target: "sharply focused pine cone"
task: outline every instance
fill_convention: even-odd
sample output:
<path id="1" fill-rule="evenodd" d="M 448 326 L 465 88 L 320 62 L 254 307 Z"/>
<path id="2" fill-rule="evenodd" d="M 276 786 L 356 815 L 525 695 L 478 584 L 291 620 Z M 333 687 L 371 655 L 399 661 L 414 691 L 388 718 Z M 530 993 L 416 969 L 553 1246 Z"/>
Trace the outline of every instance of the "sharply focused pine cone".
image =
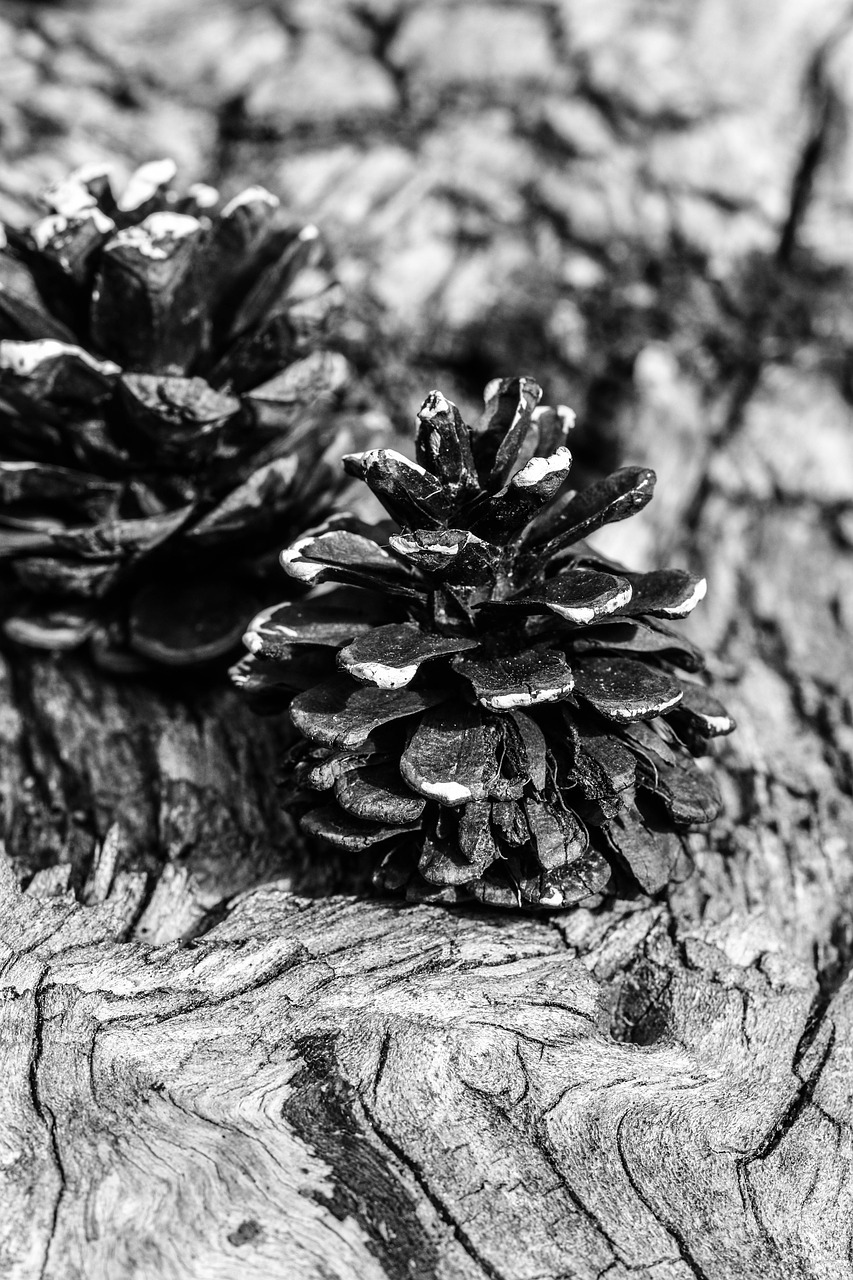
<path id="1" fill-rule="evenodd" d="M 450 901 L 472 896 L 494 903 L 559 908 L 605 890 L 656 893 L 672 878 L 682 847 L 678 829 L 714 818 L 721 804 L 715 783 L 690 758 L 705 752 L 709 738 L 732 731 L 734 722 L 700 682 L 680 675 L 703 671 L 702 655 L 663 621 L 686 616 L 705 593 L 705 581 L 679 569 L 632 574 L 587 546 L 585 537 L 642 509 L 653 495 L 654 472 L 630 466 L 577 493 L 565 488 L 572 457 L 565 443 L 574 416 L 567 409 L 537 408 L 541 389 L 524 378 L 490 383 L 483 417 L 470 429 L 455 406 L 434 391 L 419 410 L 415 464 L 389 449 L 346 456 L 345 470 L 365 481 L 397 525 L 371 528 L 339 516 L 297 541 L 281 557 L 287 572 L 306 584 L 325 584 L 302 602 L 267 609 L 254 620 L 245 640 L 251 652 L 231 674 L 262 711 L 289 704 L 292 719 L 306 741 L 297 748 L 291 780 L 296 803 L 313 803 L 302 819 L 305 829 L 354 852 L 377 843 L 387 854 L 376 877 L 385 887 L 407 886 L 410 895 Z"/>
<path id="2" fill-rule="evenodd" d="M 325 456 L 344 419 L 329 410 L 349 378 L 347 361 L 322 345 L 341 298 L 316 229 L 285 217 L 275 196 L 257 186 L 221 206 L 215 189 L 195 185 L 183 197 L 171 188 L 175 164 L 160 160 L 141 167 L 117 197 L 103 168 L 82 169 L 45 195 L 50 213 L 24 232 L 6 229 L 0 260 L 0 618 L 13 640 L 45 648 L 72 648 L 91 638 L 96 658 L 113 669 L 132 670 L 159 662 L 186 667 L 232 651 L 253 612 L 270 596 L 269 570 L 282 543 L 325 513 L 340 483 L 338 444 Z"/>

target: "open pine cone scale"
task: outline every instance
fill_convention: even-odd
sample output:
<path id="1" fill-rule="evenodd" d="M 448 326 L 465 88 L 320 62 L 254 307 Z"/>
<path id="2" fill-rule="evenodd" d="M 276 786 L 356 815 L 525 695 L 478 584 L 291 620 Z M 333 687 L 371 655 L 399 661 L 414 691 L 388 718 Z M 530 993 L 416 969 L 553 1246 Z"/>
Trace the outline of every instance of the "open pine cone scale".
<path id="1" fill-rule="evenodd" d="M 306 829 L 347 850 L 379 845 L 385 856 L 377 875 L 383 885 L 446 901 L 473 896 L 495 904 L 557 907 L 591 898 L 608 887 L 656 893 L 676 874 L 682 851 L 679 829 L 714 817 L 720 805 L 715 783 L 691 759 L 735 724 L 704 685 L 683 675 L 703 670 L 701 653 L 667 624 L 689 613 L 705 592 L 704 580 L 681 570 L 633 574 L 597 555 L 583 539 L 603 525 L 638 512 L 651 499 L 655 475 L 645 468 L 627 468 L 576 494 L 568 490 L 570 411 L 538 406 L 540 388 L 524 377 L 489 384 L 484 416 L 470 429 L 446 398 L 433 392 L 418 415 L 415 463 L 388 449 L 349 455 L 344 467 L 369 486 L 395 523 L 374 530 L 342 515 L 313 530 L 281 554 L 286 572 L 315 590 L 306 600 L 265 610 L 245 636 L 250 653 L 233 675 L 261 711 L 286 706 L 303 739 L 292 762 L 290 788 Z"/>
<path id="2" fill-rule="evenodd" d="M 46 193 L 47 215 L 25 230 L 6 229 L 0 249 L 0 574 L 5 632 L 16 640 L 41 647 L 72 647 L 90 639 L 106 665 L 192 664 L 231 650 L 252 611 L 268 596 L 262 583 L 282 541 L 330 508 L 341 483 L 335 460 L 348 434 L 344 416 L 330 412 L 350 382 L 347 360 L 325 345 L 342 297 L 316 228 L 295 223 L 268 191 L 254 186 L 223 204 L 215 190 L 198 184 L 182 196 L 172 186 L 175 164 L 160 160 L 143 166 L 116 195 L 106 170 L 89 166 Z"/>

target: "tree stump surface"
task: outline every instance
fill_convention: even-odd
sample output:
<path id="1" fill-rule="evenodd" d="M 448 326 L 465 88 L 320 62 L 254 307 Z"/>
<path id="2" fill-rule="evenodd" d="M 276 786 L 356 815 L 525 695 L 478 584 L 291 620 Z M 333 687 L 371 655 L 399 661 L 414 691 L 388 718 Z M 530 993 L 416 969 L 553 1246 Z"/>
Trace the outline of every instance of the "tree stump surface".
<path id="1" fill-rule="evenodd" d="M 689 1280 L 834 1280 L 853 1275 L 853 663 L 853 290 L 853 10 L 835 0 L 700 0 L 686 7 L 655 0 L 217 2 L 92 0 L 78 5 L 6 3 L 0 11 L 0 218 L 25 217 L 39 188 L 78 162 L 108 158 L 125 174 L 137 161 L 173 153 L 189 181 L 264 182 L 328 232 L 353 301 L 344 338 L 363 380 L 403 427 L 434 384 L 470 411 L 493 375 L 528 372 L 577 411 L 576 468 L 584 479 L 632 462 L 658 470 L 658 497 L 642 515 L 609 531 L 606 550 L 642 569 L 669 562 L 703 570 L 710 591 L 688 628 L 714 655 L 714 676 L 740 727 L 717 755 L 726 815 L 691 843 L 696 872 L 660 900 L 533 916 L 407 906 L 369 896 L 368 866 L 321 860 L 280 811 L 274 786 L 288 727 L 251 717 L 226 688 L 173 689 L 102 679 L 76 659 L 0 652 L 0 787 L 6 855 L 0 882 L 0 1274 L 16 1280 L 267 1280 Z"/>

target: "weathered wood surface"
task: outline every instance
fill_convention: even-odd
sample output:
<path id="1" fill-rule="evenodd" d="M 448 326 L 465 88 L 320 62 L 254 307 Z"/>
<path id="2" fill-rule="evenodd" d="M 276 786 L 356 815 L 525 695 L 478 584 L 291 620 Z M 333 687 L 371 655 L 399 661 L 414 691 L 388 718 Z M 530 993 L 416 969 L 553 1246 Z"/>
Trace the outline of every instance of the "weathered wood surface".
<path id="1" fill-rule="evenodd" d="M 194 177 L 265 180 L 329 228 L 355 300 L 349 346 L 387 402 L 409 411 L 433 383 L 469 406 L 486 377 L 523 366 L 579 410 L 578 465 L 589 474 L 624 460 L 657 468 L 660 496 L 609 545 L 641 568 L 666 559 L 703 567 L 711 590 L 695 621 L 740 726 L 720 760 L 728 811 L 709 838 L 694 839 L 697 873 L 660 903 L 537 919 L 400 907 L 351 896 L 365 868 L 319 867 L 277 810 L 272 782 L 285 730 L 249 720 L 226 692 L 181 699 L 137 686 L 100 685 L 74 663 L 0 658 L 0 760 L 8 860 L 2 891 L 0 1272 L 22 1280 L 77 1277 L 480 1278 L 511 1280 L 853 1276 L 853 984 L 853 610 L 853 410 L 851 406 L 851 13 L 835 0 L 519 3 L 146 4 L 94 0 L 81 7 L 6 4 L 0 11 L 0 216 L 12 216 L 69 163 L 112 155 L 121 166 L 170 150 Z"/>

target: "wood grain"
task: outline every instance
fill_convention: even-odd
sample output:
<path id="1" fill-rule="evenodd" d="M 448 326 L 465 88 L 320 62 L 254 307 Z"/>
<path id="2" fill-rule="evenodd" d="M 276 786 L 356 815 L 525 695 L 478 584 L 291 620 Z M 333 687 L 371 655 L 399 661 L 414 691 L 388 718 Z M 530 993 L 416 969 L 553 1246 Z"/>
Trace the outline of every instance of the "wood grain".
<path id="1" fill-rule="evenodd" d="M 103 902 L 82 908 L 66 895 L 39 900 L 6 882 L 3 901 L 4 979 L 3 1258 L 7 1275 L 390 1277 L 842 1275 L 849 1252 L 850 1149 L 847 1141 L 850 983 L 822 1004 L 813 972 L 740 919 L 714 929 L 678 923 L 662 904 L 596 916 L 580 911 L 547 921 L 329 899 L 317 903 L 270 885 L 236 902 L 223 921 L 189 945 L 116 944 L 135 905 L 132 883 L 118 882 Z"/>

